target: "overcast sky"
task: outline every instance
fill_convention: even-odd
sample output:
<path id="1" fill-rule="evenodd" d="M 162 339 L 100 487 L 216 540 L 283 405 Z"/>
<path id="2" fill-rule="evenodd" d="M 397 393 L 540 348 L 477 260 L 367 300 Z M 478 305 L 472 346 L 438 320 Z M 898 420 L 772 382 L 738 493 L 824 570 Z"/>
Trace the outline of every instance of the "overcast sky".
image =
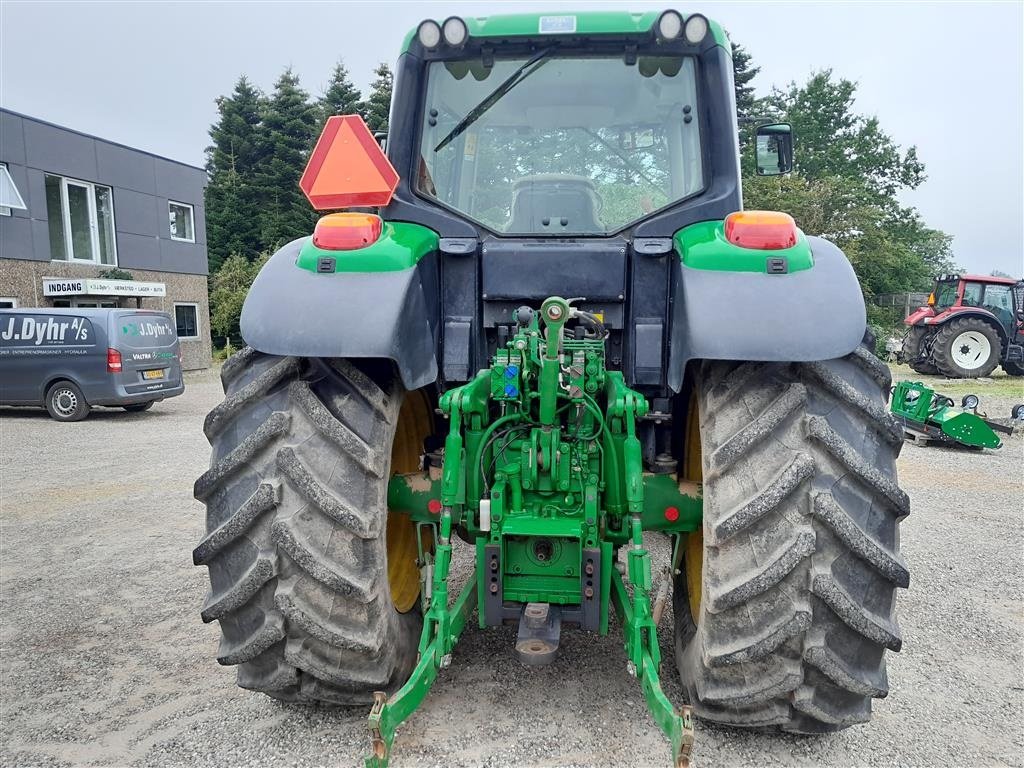
<path id="1" fill-rule="evenodd" d="M 613 3 L 394 2 L 262 3 L 59 2 L 0 0 L 0 104 L 7 108 L 200 166 L 218 95 L 228 93 L 241 73 L 268 90 L 284 67 L 291 65 L 308 91 L 320 93 L 337 58 L 342 57 L 357 85 L 366 90 L 377 62 L 394 63 L 403 35 L 422 19 L 541 10 L 677 8 L 684 12 L 700 11 L 724 24 L 763 70 L 755 82 L 761 94 L 824 67 L 859 83 L 857 110 L 879 116 L 883 128 L 902 146 L 917 145 L 929 179 L 904 199 L 919 208 L 928 224 L 954 235 L 955 256 L 963 268 L 984 273 L 997 269 L 1020 276 L 1024 269 L 1024 2 L 996 3 L 707 3 L 666 5 L 618 0 Z"/>

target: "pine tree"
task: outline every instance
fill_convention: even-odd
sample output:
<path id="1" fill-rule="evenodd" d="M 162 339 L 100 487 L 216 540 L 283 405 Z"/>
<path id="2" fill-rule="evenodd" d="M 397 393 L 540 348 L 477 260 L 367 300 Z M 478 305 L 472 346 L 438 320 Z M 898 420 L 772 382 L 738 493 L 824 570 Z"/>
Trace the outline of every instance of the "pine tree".
<path id="1" fill-rule="evenodd" d="M 206 169 L 212 175 L 232 168 L 243 176 L 251 172 L 259 160 L 258 135 L 265 96 L 243 75 L 238 80 L 231 95 L 219 97 L 216 101 L 219 117 L 217 122 L 210 129 L 209 133 L 213 143 L 206 150 Z"/>
<path id="2" fill-rule="evenodd" d="M 744 177 L 753 176 L 755 171 L 754 148 L 755 120 L 763 113 L 763 100 L 755 98 L 752 80 L 760 71 L 760 67 L 752 66 L 752 56 L 739 44 L 731 42 L 736 109 L 739 121 L 738 128 L 742 173 Z"/>
<path id="3" fill-rule="evenodd" d="M 309 234 L 315 222 L 315 214 L 298 185 L 310 151 L 315 141 L 319 118 L 319 110 L 299 84 L 299 78 L 288 68 L 281 74 L 267 103 L 263 118 L 261 141 L 266 158 L 256 176 L 261 202 L 261 239 L 263 247 L 272 250 L 293 239 Z"/>
<path id="4" fill-rule="evenodd" d="M 349 73 L 340 60 L 334 68 L 329 84 L 318 102 L 318 106 L 320 113 L 320 121 L 319 126 L 321 130 L 328 117 L 335 115 L 344 115 L 355 114 L 359 112 L 361 99 L 361 93 L 350 80 Z"/>
<path id="5" fill-rule="evenodd" d="M 212 143 L 206 150 L 206 167 L 209 177 L 205 198 L 209 268 L 214 273 L 231 252 L 249 254 L 252 259 L 261 247 L 258 217 L 254 214 L 260 204 L 253 179 L 262 159 L 260 135 L 261 119 L 265 97 L 243 75 L 237 82 L 231 95 L 217 98 L 218 120 L 209 130 Z"/>
<path id="6" fill-rule="evenodd" d="M 251 183 L 230 168 L 210 180 L 205 191 L 208 260 L 210 274 L 217 272 L 230 253 L 248 254 L 250 258 L 258 252 L 260 245 L 260 230 L 258 217 L 254 215 L 255 191 Z"/>
<path id="7" fill-rule="evenodd" d="M 754 95 L 754 88 L 750 84 L 753 79 L 760 71 L 760 67 L 752 66 L 750 54 L 740 44 L 732 43 L 732 55 L 736 106 L 738 115 L 742 117 L 754 117 L 759 102 Z"/>
<path id="8" fill-rule="evenodd" d="M 381 63 L 375 70 L 376 78 L 371 86 L 371 91 L 368 99 L 362 103 L 360 111 L 371 132 L 387 132 L 389 124 L 389 113 L 392 95 L 393 75 L 387 63 Z"/>

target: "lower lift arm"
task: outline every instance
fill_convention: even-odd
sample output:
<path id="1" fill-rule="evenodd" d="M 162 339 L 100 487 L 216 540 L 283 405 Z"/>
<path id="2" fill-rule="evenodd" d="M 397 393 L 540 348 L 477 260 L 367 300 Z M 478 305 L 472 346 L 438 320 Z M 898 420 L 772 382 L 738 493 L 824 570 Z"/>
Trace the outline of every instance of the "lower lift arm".
<path id="1" fill-rule="evenodd" d="M 670 741 L 674 768 L 687 768 L 693 741 L 693 732 L 690 706 L 684 706 L 676 710 L 663 692 L 659 681 L 660 651 L 657 638 L 657 627 L 652 616 L 650 599 L 651 581 L 650 553 L 643 548 L 641 523 L 638 516 L 633 516 L 631 523 L 632 535 L 627 558 L 629 579 L 633 586 L 633 597 L 629 596 L 621 575 L 617 570 L 613 570 L 611 598 L 623 628 L 628 671 L 637 677 L 642 687 L 647 705 L 654 720 Z"/>
<path id="2" fill-rule="evenodd" d="M 451 609 L 447 603 L 447 583 L 451 559 L 451 514 L 446 509 L 442 514 L 440 533 L 433 579 L 431 604 L 425 617 L 420 643 L 419 659 L 409 679 L 399 691 L 389 698 L 382 692 L 377 692 L 369 717 L 369 724 L 372 740 L 372 754 L 366 758 L 365 768 L 386 768 L 397 727 L 417 709 L 431 688 L 440 669 L 449 665 L 452 649 L 465 628 L 476 601 L 476 577 L 472 573 Z"/>
<path id="3" fill-rule="evenodd" d="M 368 723 L 372 740 L 372 751 L 365 761 L 366 768 L 386 768 L 397 727 L 417 709 L 433 685 L 439 670 L 450 665 L 451 651 L 465 628 L 476 601 L 477 578 L 472 573 L 453 606 L 448 607 L 448 580 L 451 563 L 452 505 L 459 499 L 461 483 L 458 470 L 464 462 L 452 462 L 453 471 L 442 478 L 440 530 L 436 547 L 429 602 L 420 639 L 418 661 L 408 681 L 391 698 L 382 692 L 376 692 Z M 451 407 L 451 428 L 446 443 L 446 455 L 462 456 L 461 407 L 460 398 L 454 398 Z"/>

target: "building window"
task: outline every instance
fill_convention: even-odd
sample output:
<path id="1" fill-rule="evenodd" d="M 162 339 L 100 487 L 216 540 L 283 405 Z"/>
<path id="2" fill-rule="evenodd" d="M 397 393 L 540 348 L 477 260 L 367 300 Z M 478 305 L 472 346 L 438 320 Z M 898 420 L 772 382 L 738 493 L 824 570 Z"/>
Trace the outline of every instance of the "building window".
<path id="1" fill-rule="evenodd" d="M 16 309 L 18 305 L 17 299 L 12 297 L 0 297 L 0 309 Z"/>
<path id="2" fill-rule="evenodd" d="M 52 260 L 83 262 L 113 266 L 117 264 L 112 192 L 109 187 L 48 174 L 45 178 L 48 223 Z"/>
<path id="3" fill-rule="evenodd" d="M 187 204 L 169 201 L 169 221 L 171 240 L 195 243 L 194 224 L 194 216 L 193 207 Z"/>
<path id="4" fill-rule="evenodd" d="M 117 308 L 118 305 L 116 301 L 102 300 L 78 299 L 56 299 L 52 301 L 52 306 L 56 308 Z"/>
<path id="5" fill-rule="evenodd" d="M 175 303 L 174 308 L 177 335 L 179 339 L 197 339 L 199 336 L 198 317 L 198 305 L 185 303 L 183 304 Z"/>
<path id="6" fill-rule="evenodd" d="M 10 174 L 6 163 L 0 163 L 0 215 L 10 216 L 12 208 L 23 210 L 27 209 L 22 197 L 13 180 Z"/>

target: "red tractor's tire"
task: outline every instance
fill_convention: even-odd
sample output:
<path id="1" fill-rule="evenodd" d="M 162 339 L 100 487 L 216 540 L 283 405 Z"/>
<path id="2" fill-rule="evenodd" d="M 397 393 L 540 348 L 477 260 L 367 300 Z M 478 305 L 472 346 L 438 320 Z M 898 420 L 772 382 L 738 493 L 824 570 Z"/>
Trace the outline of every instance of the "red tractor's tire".
<path id="1" fill-rule="evenodd" d="M 885 406 L 891 380 L 888 369 L 865 345 L 843 359 L 803 364 L 704 362 L 697 376 L 704 495 L 703 546 L 684 548 L 687 558 L 674 588 L 676 662 L 696 716 L 727 725 L 803 733 L 833 732 L 870 719 L 872 698 L 888 694 L 884 651 L 899 651 L 902 641 L 895 615 L 896 589 L 909 585 L 909 573 L 899 553 L 898 523 L 909 513 L 909 498 L 897 485 L 895 461 L 903 441 L 902 431 Z M 699 590 L 692 589 L 687 578 L 700 578 Z"/>
<path id="2" fill-rule="evenodd" d="M 201 611 L 204 622 L 219 620 L 222 638 L 217 656 L 222 665 L 238 665 L 237 685 L 281 699 L 348 705 L 372 703 L 374 691 L 393 692 L 405 682 L 415 662 L 422 618 L 417 605 L 404 614 L 396 611 L 389 586 L 386 499 L 392 445 L 404 394 L 398 384 L 373 375 L 349 361 L 268 356 L 245 348 L 225 362 L 221 375 L 226 397 L 207 417 L 203 428 L 212 446 L 211 468 L 196 481 L 194 493 L 207 507 L 206 534 L 192 554 L 195 564 L 208 566 L 211 588 Z"/>
<path id="3" fill-rule="evenodd" d="M 911 328 L 906 338 L 903 354 L 912 370 L 925 375 L 935 375 L 938 371 L 933 361 L 927 358 L 919 359 L 922 343 L 929 334 L 929 329 L 924 327 L 916 326 Z"/>
<path id="4" fill-rule="evenodd" d="M 1019 377 L 1024 376 L 1024 364 L 1008 361 L 1003 361 L 1001 365 L 1005 372 L 1010 376 Z"/>
<path id="5" fill-rule="evenodd" d="M 999 363 L 1001 355 L 1002 343 L 999 334 L 992 325 L 977 317 L 969 317 L 947 321 L 937 332 L 932 349 L 933 360 L 939 372 L 949 378 L 977 378 L 989 376 Z"/>

